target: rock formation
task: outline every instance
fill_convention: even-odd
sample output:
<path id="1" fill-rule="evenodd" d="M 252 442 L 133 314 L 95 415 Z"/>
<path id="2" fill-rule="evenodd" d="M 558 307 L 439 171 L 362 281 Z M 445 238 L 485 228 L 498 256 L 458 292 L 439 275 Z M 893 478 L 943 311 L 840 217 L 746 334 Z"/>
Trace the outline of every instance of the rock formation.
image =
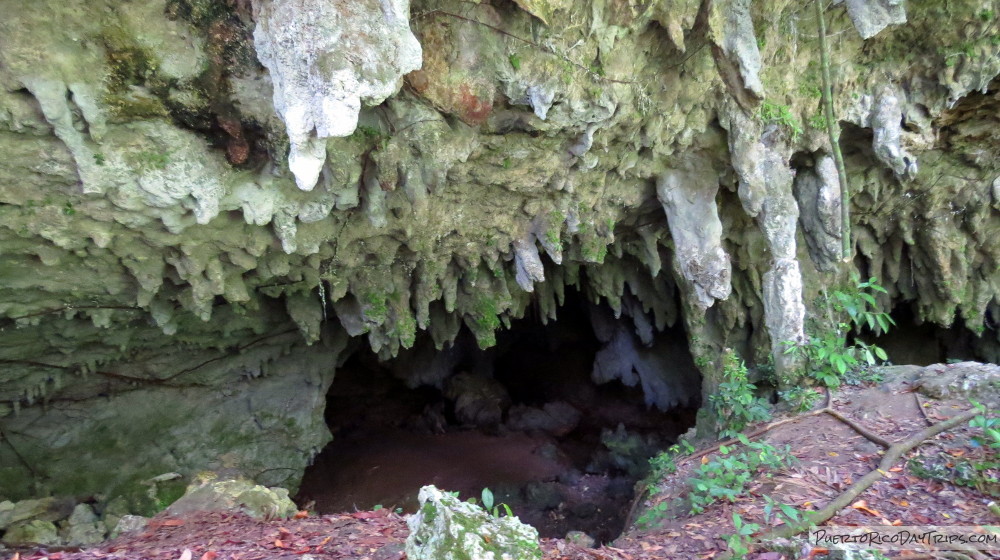
<path id="1" fill-rule="evenodd" d="M 553 321 L 569 286 L 613 310 L 594 324 L 608 346 L 594 375 L 644 386 L 649 404 L 667 407 L 698 395 L 697 381 L 670 377 L 655 335 L 680 324 L 702 373 L 701 396 L 715 390 L 721 348 L 733 347 L 752 365 L 781 359 L 783 345 L 830 321 L 824 296 L 858 272 L 887 286 L 880 305 L 911 309 L 917 320 L 968 329 L 980 359 L 1000 360 L 996 328 L 1000 315 L 1000 182 L 997 11 L 980 2 L 838 2 L 828 10 L 843 148 L 852 189 L 853 263 L 839 264 L 839 189 L 819 106 L 819 63 L 816 22 L 792 1 L 543 2 L 235 0 L 0 0 L 0 376 L 0 496 L 15 500 L 41 494 L 127 496 L 135 514 L 154 509 L 141 482 L 165 473 L 215 469 L 294 489 L 307 463 L 331 437 L 322 420 L 325 396 L 340 363 L 363 342 L 387 360 L 425 338 L 445 352 L 465 327 L 487 348 L 497 332 L 531 309 Z M 412 384 L 443 382 L 426 370 Z"/>

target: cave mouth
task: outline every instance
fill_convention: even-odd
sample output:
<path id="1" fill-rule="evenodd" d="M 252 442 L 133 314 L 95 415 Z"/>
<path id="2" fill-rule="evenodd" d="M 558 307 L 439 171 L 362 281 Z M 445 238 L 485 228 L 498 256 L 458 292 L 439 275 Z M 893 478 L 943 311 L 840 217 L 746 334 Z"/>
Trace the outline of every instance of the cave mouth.
<path id="1" fill-rule="evenodd" d="M 876 335 L 868 329 L 864 329 L 858 338 L 869 344 L 876 344 L 885 350 L 891 362 L 898 364 L 909 364 L 921 366 L 958 361 L 975 361 L 997 363 L 1000 358 L 1000 337 L 992 306 L 987 310 L 980 333 L 965 327 L 963 319 L 959 318 L 950 326 L 945 327 L 932 322 L 920 321 L 911 304 L 904 302 L 896 305 L 889 314 L 895 323 L 887 332 Z"/>
<path id="2" fill-rule="evenodd" d="M 639 337 L 635 325 L 647 323 L 623 316 L 618 320 L 607 304 L 595 305 L 569 290 L 556 320 L 545 323 L 530 314 L 497 334 L 497 346 L 481 351 L 468 331 L 461 334 L 453 345 L 437 351 L 429 340 L 419 340 L 414 349 L 383 363 L 369 349 L 358 350 L 338 369 L 327 399 L 326 421 L 335 438 L 307 469 L 296 501 L 301 504 L 315 502 L 314 509 L 323 514 L 383 507 L 415 512 L 419 487 L 429 484 L 460 493 L 461 499 L 478 498 L 487 487 L 523 521 L 537 528 L 543 538 L 561 538 L 571 531 L 583 531 L 600 543 L 610 542 L 622 532 L 637 482 L 648 473 L 648 458 L 671 445 L 693 425 L 700 400 L 700 378 L 681 326 Z M 620 376 L 608 381 L 609 372 Z"/>

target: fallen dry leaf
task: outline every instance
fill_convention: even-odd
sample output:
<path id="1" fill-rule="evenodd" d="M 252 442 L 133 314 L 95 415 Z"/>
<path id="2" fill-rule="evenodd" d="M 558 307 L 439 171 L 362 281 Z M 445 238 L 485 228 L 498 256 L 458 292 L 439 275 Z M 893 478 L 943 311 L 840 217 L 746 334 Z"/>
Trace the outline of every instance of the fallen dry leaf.
<path id="1" fill-rule="evenodd" d="M 850 506 L 855 509 L 863 512 L 875 517 L 882 517 L 880 513 L 873 509 L 868 507 L 865 500 L 859 500 Z"/>

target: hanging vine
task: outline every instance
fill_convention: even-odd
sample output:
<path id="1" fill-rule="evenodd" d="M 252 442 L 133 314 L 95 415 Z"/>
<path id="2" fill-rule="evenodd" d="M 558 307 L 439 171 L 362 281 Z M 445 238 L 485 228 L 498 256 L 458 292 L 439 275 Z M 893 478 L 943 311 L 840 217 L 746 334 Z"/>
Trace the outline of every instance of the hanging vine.
<path id="1" fill-rule="evenodd" d="M 842 261 L 850 261 L 852 254 L 850 212 L 850 193 L 846 169 L 839 142 L 840 131 L 834 112 L 829 50 L 827 42 L 823 0 L 815 0 L 816 15 L 819 31 L 819 40 L 822 75 L 822 103 L 824 107 L 826 126 L 838 173 L 841 195 L 841 215 Z"/>

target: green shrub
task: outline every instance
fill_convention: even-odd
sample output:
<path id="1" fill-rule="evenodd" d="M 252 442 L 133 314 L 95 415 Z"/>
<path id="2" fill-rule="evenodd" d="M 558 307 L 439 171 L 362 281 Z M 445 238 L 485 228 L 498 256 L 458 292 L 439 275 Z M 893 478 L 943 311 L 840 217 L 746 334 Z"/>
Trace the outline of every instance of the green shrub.
<path id="1" fill-rule="evenodd" d="M 736 533 L 732 535 L 724 535 L 728 548 L 735 558 L 744 558 L 749 552 L 749 545 L 752 535 L 760 530 L 760 525 L 752 523 L 745 523 L 742 518 L 738 513 L 734 512 L 732 516 Z"/>
<path id="2" fill-rule="evenodd" d="M 721 446 L 717 457 L 711 461 L 701 464 L 688 481 L 689 490 L 688 499 L 691 514 L 701 513 L 709 506 L 722 499 L 732 502 L 746 493 L 748 483 L 760 472 L 766 473 L 769 477 L 771 472 L 788 467 L 794 460 L 787 445 L 782 451 L 767 443 L 752 442 L 742 433 L 737 436 L 745 449 L 738 453 L 728 446 Z"/>
<path id="3" fill-rule="evenodd" d="M 795 412 L 805 412 L 812 409 L 822 396 L 820 392 L 813 388 L 796 386 L 784 391 L 779 391 L 779 396 L 781 400 L 787 402 Z"/>
<path id="4" fill-rule="evenodd" d="M 768 420 L 770 416 L 768 404 L 765 400 L 755 396 L 756 386 L 749 382 L 747 369 L 744 362 L 731 350 L 727 349 L 723 357 L 723 379 L 716 393 L 709 396 L 711 408 L 717 418 L 721 437 L 733 437 L 752 423 Z"/>
<path id="5" fill-rule="evenodd" d="M 831 303 L 832 310 L 844 318 L 834 330 L 823 333 L 818 336 L 810 336 L 805 344 L 801 345 L 787 340 L 785 354 L 798 354 L 806 358 L 809 364 L 809 375 L 827 387 L 839 387 L 851 370 L 856 372 L 848 380 L 862 382 L 867 380 L 864 375 L 860 375 L 855 371 L 888 359 L 886 352 L 881 347 L 858 340 L 849 345 L 848 336 L 851 331 L 866 327 L 878 334 L 884 333 L 895 323 L 888 314 L 879 310 L 872 292 L 886 293 L 886 289 L 879 285 L 874 277 L 865 282 L 858 283 L 852 292 L 835 291 Z"/>

